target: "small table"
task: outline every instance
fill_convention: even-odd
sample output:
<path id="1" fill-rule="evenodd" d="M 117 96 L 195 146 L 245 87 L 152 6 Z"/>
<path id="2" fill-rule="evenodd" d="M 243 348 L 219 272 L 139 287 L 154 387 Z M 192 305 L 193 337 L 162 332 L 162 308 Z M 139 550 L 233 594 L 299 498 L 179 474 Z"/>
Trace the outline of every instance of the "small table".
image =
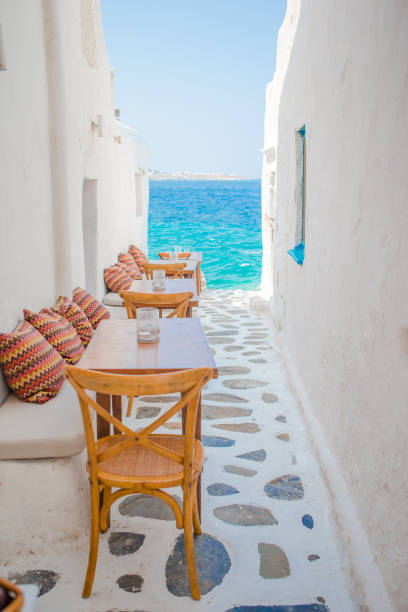
<path id="1" fill-rule="evenodd" d="M 151 344 L 137 343 L 137 320 L 102 320 L 95 332 L 78 366 L 85 369 L 121 374 L 148 374 L 172 372 L 193 368 L 210 367 L 213 371 L 213 378 L 218 378 L 218 370 L 198 318 L 176 318 L 172 319 L 159 319 L 160 330 L 159 341 Z M 122 406 L 121 397 L 102 394 L 97 394 L 97 402 L 108 412 L 122 421 Z M 110 435 L 110 424 L 98 415 L 97 420 L 97 438 Z M 201 397 L 198 403 L 196 438 L 201 440 Z M 197 487 L 199 510 L 201 514 L 201 478 Z"/>
<path id="2" fill-rule="evenodd" d="M 165 290 L 162 292 L 153 290 L 153 281 L 144 279 L 145 280 L 134 280 L 128 291 L 153 294 L 168 293 L 176 293 L 191 292 L 195 295 L 192 300 L 190 300 L 187 312 L 187 317 L 191 317 L 192 313 L 192 307 L 198 306 L 198 300 L 196 284 L 193 279 L 166 279 Z"/>
<path id="3" fill-rule="evenodd" d="M 201 270 L 202 252 L 195 252 L 187 259 L 180 258 L 178 261 L 180 263 L 186 263 L 186 267 L 184 268 L 183 275 L 186 278 L 195 278 L 196 284 L 196 291 L 198 296 L 201 292 Z M 156 260 L 149 260 L 150 263 L 165 263 L 169 260 L 164 259 Z"/>

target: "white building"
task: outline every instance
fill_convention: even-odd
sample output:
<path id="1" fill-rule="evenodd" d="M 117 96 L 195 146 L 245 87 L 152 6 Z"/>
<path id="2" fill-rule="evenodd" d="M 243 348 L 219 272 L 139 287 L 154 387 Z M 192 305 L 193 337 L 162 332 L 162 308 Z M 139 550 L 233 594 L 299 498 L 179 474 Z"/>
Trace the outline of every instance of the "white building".
<path id="1" fill-rule="evenodd" d="M 104 293 L 103 268 L 115 261 L 119 252 L 127 249 L 132 242 L 146 249 L 148 201 L 148 149 L 139 134 L 114 119 L 114 81 L 105 47 L 99 3 L 95 0 L 2 0 L 0 7 L 0 152 L 1 215 L 0 240 L 1 273 L 0 326 L 3 331 L 12 330 L 26 308 L 36 311 L 54 303 L 59 294 L 70 295 L 73 287 L 80 285 L 101 299 Z M 0 394 L 0 402 L 8 391 L 3 384 Z"/>
<path id="2" fill-rule="evenodd" d="M 408 4 L 402 0 L 342 0 L 288 0 L 287 15 L 280 30 L 276 74 L 267 89 L 266 100 L 263 190 L 264 234 L 264 289 L 272 293 L 271 304 L 276 326 L 305 411 L 338 512 L 337 517 L 345 536 L 352 571 L 361 587 L 358 597 L 364 610 L 407 610 L 408 540 L 407 522 L 408 330 L 406 305 L 408 298 L 406 238 L 408 231 L 407 202 L 408 197 L 406 136 L 408 125 Z"/>

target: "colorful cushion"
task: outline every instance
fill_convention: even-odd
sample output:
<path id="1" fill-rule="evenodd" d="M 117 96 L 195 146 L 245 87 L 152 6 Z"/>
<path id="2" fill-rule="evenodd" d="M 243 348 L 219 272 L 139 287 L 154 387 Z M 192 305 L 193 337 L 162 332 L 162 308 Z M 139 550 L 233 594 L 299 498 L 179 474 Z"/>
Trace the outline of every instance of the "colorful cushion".
<path id="1" fill-rule="evenodd" d="M 110 318 L 110 312 L 97 300 L 86 291 L 77 286 L 72 293 L 73 301 L 78 305 L 85 314 L 92 325 L 93 329 L 97 328 L 101 320 Z"/>
<path id="2" fill-rule="evenodd" d="M 41 312 L 51 313 L 55 312 L 68 320 L 75 329 L 82 342 L 83 346 L 86 348 L 92 338 L 93 332 L 92 326 L 86 315 L 76 303 L 71 301 L 66 297 L 60 296 L 57 301 L 56 305 L 50 309 L 45 309 Z"/>
<path id="3" fill-rule="evenodd" d="M 128 274 L 132 280 L 140 280 L 142 277 L 143 279 L 142 274 L 138 268 L 136 273 L 135 269 L 137 268 L 133 267 L 137 265 L 133 262 L 133 266 L 129 266 L 120 261 L 118 261 L 118 263 L 114 266 L 118 266 Z"/>
<path id="4" fill-rule="evenodd" d="M 28 322 L 54 347 L 66 362 L 73 365 L 77 363 L 81 357 L 84 351 L 83 345 L 75 329 L 67 319 L 55 313 L 51 314 L 41 311 L 38 314 L 24 309 L 24 319 Z"/>
<path id="5" fill-rule="evenodd" d="M 141 271 L 144 272 L 143 263 L 149 260 L 147 258 L 146 256 L 139 248 L 134 245 L 130 245 L 129 250 L 128 250 L 134 259 L 135 262 L 138 266 Z"/>
<path id="6" fill-rule="evenodd" d="M 142 273 L 140 270 L 133 257 L 130 253 L 120 253 L 118 257 L 118 265 L 121 265 L 121 267 L 126 266 L 126 270 L 131 277 L 136 280 L 142 278 Z"/>
<path id="7" fill-rule="evenodd" d="M 26 321 L 21 321 L 11 334 L 0 334 L 0 364 L 9 387 L 13 390 L 19 399 L 23 401 L 42 404 L 56 396 L 64 381 L 64 361 L 59 354 L 39 332 Z"/>
<path id="8" fill-rule="evenodd" d="M 133 280 L 127 273 L 127 272 L 117 265 L 114 265 L 104 270 L 104 275 L 105 283 L 108 289 L 113 292 L 117 293 L 122 290 L 128 290 L 132 284 Z"/>

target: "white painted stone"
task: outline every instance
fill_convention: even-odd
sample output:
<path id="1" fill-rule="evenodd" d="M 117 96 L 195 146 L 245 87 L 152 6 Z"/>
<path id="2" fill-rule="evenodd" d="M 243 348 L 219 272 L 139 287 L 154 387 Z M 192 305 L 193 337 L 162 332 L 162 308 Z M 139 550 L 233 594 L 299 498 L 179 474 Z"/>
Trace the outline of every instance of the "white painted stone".
<path id="1" fill-rule="evenodd" d="M 405 610 L 408 537 L 406 526 L 406 432 L 408 427 L 407 330 L 405 304 L 408 299 L 406 272 L 407 199 L 408 195 L 406 141 L 408 91 L 407 70 L 408 44 L 408 10 L 405 2 L 376 0 L 312 1 L 290 0 L 279 36 L 276 72 L 266 94 L 263 212 L 274 218 L 273 244 L 269 223 L 264 222 L 263 288 L 266 293 L 275 294 L 270 306 L 279 338 L 298 389 L 302 389 L 302 403 L 313 429 L 329 482 L 333 483 L 333 492 L 342 507 L 337 514 L 350 545 L 347 555 L 352 561 L 358 603 L 373 610 Z M 296 223 L 295 188 L 295 130 L 306 124 L 306 187 L 305 260 L 301 267 L 286 252 L 295 246 Z M 276 182 L 272 188 L 268 179 L 270 172 L 276 172 Z M 340 490 L 351 495 L 347 502 Z"/>

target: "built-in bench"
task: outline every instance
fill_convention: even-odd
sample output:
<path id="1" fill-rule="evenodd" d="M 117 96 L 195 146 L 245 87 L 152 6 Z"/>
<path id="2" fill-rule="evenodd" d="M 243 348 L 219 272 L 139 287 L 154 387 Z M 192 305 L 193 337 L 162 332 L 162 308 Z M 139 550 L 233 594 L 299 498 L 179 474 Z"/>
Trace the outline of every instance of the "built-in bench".
<path id="1" fill-rule="evenodd" d="M 65 381 L 57 396 L 43 404 L 23 402 L 16 397 L 14 393 L 10 393 L 0 407 L 0 459 L 28 459 L 69 457 L 81 453 L 85 445 L 82 418 L 76 393 L 71 385 Z"/>

